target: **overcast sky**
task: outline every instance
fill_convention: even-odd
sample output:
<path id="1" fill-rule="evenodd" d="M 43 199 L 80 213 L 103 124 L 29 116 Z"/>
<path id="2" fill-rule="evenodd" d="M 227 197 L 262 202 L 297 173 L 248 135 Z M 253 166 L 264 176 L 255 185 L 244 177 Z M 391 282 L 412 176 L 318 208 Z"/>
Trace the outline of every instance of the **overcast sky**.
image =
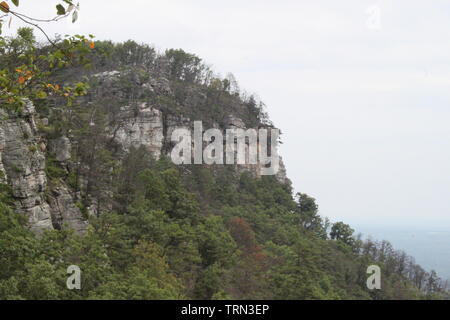
<path id="1" fill-rule="evenodd" d="M 256 93 L 266 104 L 271 118 L 284 134 L 281 152 L 296 190 L 307 193 L 317 198 L 322 215 L 352 224 L 399 225 L 450 227 L 450 3 L 444 0 L 328 1 L 185 0 L 156 1 L 138 0 L 119 1 L 103 0 L 81 0 L 80 21 L 73 26 L 67 21 L 45 26 L 49 33 L 73 33 L 94 34 L 97 38 L 119 41 L 130 39 L 151 44 L 160 50 L 177 47 L 196 54 L 222 74 L 232 72 L 247 91 Z M 57 0 L 22 0 L 23 12 L 39 17 L 48 17 Z M 13 28 L 19 25 L 13 20 Z"/>

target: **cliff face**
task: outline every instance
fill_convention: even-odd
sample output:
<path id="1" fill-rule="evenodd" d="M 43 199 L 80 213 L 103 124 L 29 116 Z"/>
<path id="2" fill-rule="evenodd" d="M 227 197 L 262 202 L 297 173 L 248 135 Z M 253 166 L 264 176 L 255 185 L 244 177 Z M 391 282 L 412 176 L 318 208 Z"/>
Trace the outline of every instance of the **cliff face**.
<path id="1" fill-rule="evenodd" d="M 51 209 L 45 198 L 45 193 L 47 185 L 47 180 L 45 172 L 45 160 L 44 145 L 37 133 L 35 118 L 35 110 L 33 104 L 28 102 L 21 115 L 1 111 L 2 119 L 0 123 L 0 146 L 1 162 L 0 169 L 3 174 L 3 182 L 7 183 L 11 186 L 17 212 L 26 215 L 29 220 L 31 229 L 37 231 L 45 229 L 52 228 Z"/>
<path id="2" fill-rule="evenodd" d="M 35 232 L 39 232 L 56 227 L 61 227 L 65 224 L 79 232 L 83 232 L 86 228 L 86 222 L 82 219 L 80 210 L 74 204 L 75 202 L 68 188 L 62 185 L 52 191 L 49 187 L 46 171 L 46 154 L 48 142 L 39 134 L 36 124 L 37 113 L 33 104 L 29 101 L 20 113 L 1 111 L 0 132 L 0 170 L 2 174 L 2 183 L 8 184 L 11 188 L 17 213 L 25 215 L 28 219 L 30 228 Z M 57 158 L 61 161 L 67 160 L 68 154 L 64 147 L 59 146 L 54 149 L 57 150 Z M 51 141 L 57 145 L 65 140 L 61 139 L 57 142 Z"/>
<path id="3" fill-rule="evenodd" d="M 121 124 L 114 133 L 114 140 L 121 145 L 124 151 L 129 151 L 131 147 L 138 148 L 142 146 L 152 153 L 155 158 L 160 158 L 164 141 L 163 126 L 163 119 L 162 114 L 159 110 L 153 109 L 145 103 L 143 103 L 138 106 L 137 112 L 128 106 L 122 107 L 119 116 L 119 120 Z"/>
<path id="4" fill-rule="evenodd" d="M 47 229 L 71 228 L 80 233 L 84 232 L 87 227 L 86 217 L 82 213 L 79 204 L 81 197 L 79 190 L 75 190 L 63 179 L 57 179 L 50 184 L 46 166 L 50 156 L 67 175 L 75 165 L 89 167 L 87 163 L 75 163 L 73 156 L 73 145 L 78 145 L 79 141 L 68 130 L 63 134 L 48 136 L 39 131 L 37 124 L 49 125 L 46 115 L 40 115 L 30 101 L 21 112 L 11 112 L 1 111 L 0 132 L 0 170 L 3 182 L 11 187 L 17 213 L 25 215 L 28 219 L 30 228 L 37 233 Z M 124 155 L 132 149 L 143 148 L 157 160 L 164 154 L 169 155 L 173 144 L 170 139 L 174 128 L 193 128 L 193 120 L 183 114 L 159 110 L 156 105 L 150 102 L 141 102 L 133 105 L 121 105 L 117 110 L 103 105 L 108 122 L 101 134 L 114 143 L 118 152 L 112 156 L 120 162 Z M 110 71 L 90 76 L 97 81 L 96 92 L 82 103 L 87 107 L 101 95 L 107 94 L 122 97 L 126 95 L 126 91 L 118 82 L 123 75 L 118 71 Z M 133 81 L 150 96 L 157 97 L 173 95 L 173 91 L 165 78 L 151 78 L 144 81 L 136 80 L 133 75 Z M 227 115 L 221 123 L 213 122 L 211 126 L 224 130 L 228 128 L 248 128 L 244 121 L 236 115 Z M 87 194 L 84 198 L 90 198 L 88 214 L 94 214 L 98 211 L 96 195 Z M 259 176 L 258 165 L 240 165 L 235 167 L 238 172 L 248 171 Z M 281 182 L 289 184 L 282 161 L 276 178 Z M 79 177 L 87 185 L 91 176 Z M 181 110 L 190 106 L 180 106 Z M 200 116 L 196 121 L 203 120 Z"/>

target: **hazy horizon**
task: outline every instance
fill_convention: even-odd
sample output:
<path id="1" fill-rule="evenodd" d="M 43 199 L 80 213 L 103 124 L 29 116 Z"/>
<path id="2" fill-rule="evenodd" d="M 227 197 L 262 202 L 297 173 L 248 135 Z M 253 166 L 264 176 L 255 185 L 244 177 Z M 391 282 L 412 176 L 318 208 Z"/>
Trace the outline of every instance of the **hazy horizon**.
<path id="1" fill-rule="evenodd" d="M 428 271 L 435 270 L 440 277 L 445 280 L 450 280 L 450 248 L 448 244 L 450 243 L 450 229 L 429 228 L 425 227 L 421 228 L 391 227 L 379 227 L 375 226 L 355 225 L 356 229 L 361 233 L 364 239 L 370 238 L 373 240 L 378 240 L 382 239 L 390 242 L 396 250 L 402 250 L 414 258 L 415 262 L 420 265 Z"/>

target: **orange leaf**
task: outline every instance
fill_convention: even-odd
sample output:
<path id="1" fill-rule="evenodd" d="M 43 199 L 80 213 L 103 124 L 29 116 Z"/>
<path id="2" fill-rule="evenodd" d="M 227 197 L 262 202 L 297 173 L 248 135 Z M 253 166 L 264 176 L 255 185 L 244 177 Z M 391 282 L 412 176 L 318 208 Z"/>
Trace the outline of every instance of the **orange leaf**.
<path id="1" fill-rule="evenodd" d="M 0 10 L 6 13 L 10 12 L 9 11 L 9 6 L 7 2 L 5 1 L 4 1 L 0 3 Z"/>
<path id="2" fill-rule="evenodd" d="M 22 76 L 18 78 L 18 82 L 21 84 L 23 84 L 25 82 L 25 78 Z"/>

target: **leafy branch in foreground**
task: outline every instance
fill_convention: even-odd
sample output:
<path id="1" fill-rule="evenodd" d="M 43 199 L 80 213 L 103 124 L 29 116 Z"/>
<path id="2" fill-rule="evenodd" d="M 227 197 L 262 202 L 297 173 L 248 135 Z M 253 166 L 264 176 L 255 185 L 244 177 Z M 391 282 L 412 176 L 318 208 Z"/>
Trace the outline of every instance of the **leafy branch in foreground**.
<path id="1" fill-rule="evenodd" d="M 0 104 L 4 107 L 18 109 L 24 104 L 24 99 L 37 100 L 46 98 L 49 96 L 60 96 L 66 98 L 69 106 L 76 97 L 86 94 L 88 88 L 86 84 L 80 82 L 72 86 L 64 86 L 50 82 L 49 78 L 56 71 L 71 65 L 88 65 L 89 61 L 86 57 L 87 53 L 94 47 L 92 40 L 80 35 L 71 36 L 57 42 L 59 47 L 44 48 L 38 48 L 31 28 L 22 28 L 18 30 L 18 37 L 8 37 L 0 38 Z"/>
<path id="2" fill-rule="evenodd" d="M 78 19 L 79 4 L 75 5 L 71 0 L 63 0 L 63 3 L 56 5 L 56 16 L 51 19 L 37 19 L 12 10 L 8 1 L 0 1 L 0 11 L 4 13 L 0 17 L 0 35 L 3 22 L 9 17 L 9 25 L 14 17 L 27 24 L 38 29 L 44 34 L 51 46 L 39 46 L 35 39 L 32 28 L 19 28 L 17 37 L 6 37 L 0 36 L 0 105 L 5 108 L 20 109 L 25 103 L 26 99 L 35 100 L 45 99 L 49 96 L 60 96 L 66 98 L 67 104 L 71 105 L 76 97 L 86 94 L 88 88 L 87 84 L 80 82 L 70 86 L 63 86 L 49 81 L 51 75 L 58 70 L 69 66 L 80 65 L 89 66 L 89 61 L 86 57 L 88 52 L 95 47 L 92 34 L 87 38 L 81 35 L 67 36 L 63 39 L 52 40 L 38 24 L 40 22 L 55 22 L 72 15 L 72 23 Z M 19 0 L 11 0 L 12 4 L 19 7 Z"/>
<path id="3" fill-rule="evenodd" d="M 10 25 L 12 21 L 13 17 L 15 17 L 21 21 L 38 29 L 42 32 L 47 39 L 52 45 L 57 45 L 37 23 L 42 22 L 55 22 L 65 18 L 72 14 L 72 22 L 76 22 L 78 18 L 78 13 L 80 8 L 79 4 L 75 5 L 71 0 L 62 0 L 67 5 L 60 4 L 56 5 L 56 9 L 57 13 L 55 17 L 50 19 L 40 19 L 34 18 L 19 12 L 12 10 L 10 5 L 9 5 L 8 1 L 4 1 L 0 2 L 0 11 L 4 13 L 4 14 L 0 16 L 0 35 L 2 32 L 2 27 L 4 22 L 8 17 L 8 25 Z M 10 0 L 17 8 L 19 5 L 19 0 Z"/>

